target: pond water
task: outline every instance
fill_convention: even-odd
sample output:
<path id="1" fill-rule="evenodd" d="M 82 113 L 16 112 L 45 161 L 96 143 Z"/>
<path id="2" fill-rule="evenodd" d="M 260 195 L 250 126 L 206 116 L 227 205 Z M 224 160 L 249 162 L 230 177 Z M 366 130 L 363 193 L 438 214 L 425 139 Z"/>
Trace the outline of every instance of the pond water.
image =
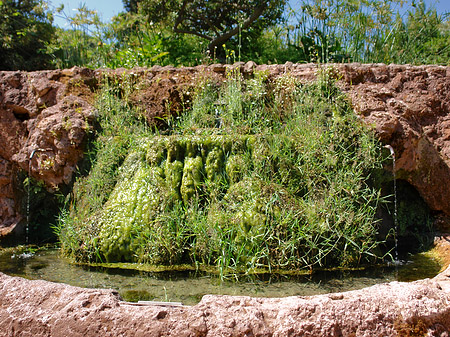
<path id="1" fill-rule="evenodd" d="M 403 281 L 411 281 L 434 276 L 441 270 L 438 262 L 422 254 L 412 256 L 409 260 L 396 267 L 378 267 L 355 271 L 326 271 L 316 272 L 311 275 L 293 275 L 267 274 L 244 276 L 230 280 L 221 280 L 219 276 L 202 272 L 189 271 L 177 272 L 148 272 L 116 268 L 94 267 L 83 266 L 72 264 L 68 259 L 61 257 L 58 249 L 44 249 L 28 254 L 19 254 L 9 250 L 0 251 L 0 271 L 12 276 L 19 276 L 31 279 L 41 279 L 56 282 L 60 282 L 76 286 L 94 288 L 112 288 L 118 290 L 123 299 L 127 301 L 149 300 L 182 302 L 187 305 L 197 304 L 205 294 L 243 295 L 257 297 L 270 297 L 303 296 L 360 289 L 376 284 L 398 280 Z"/>

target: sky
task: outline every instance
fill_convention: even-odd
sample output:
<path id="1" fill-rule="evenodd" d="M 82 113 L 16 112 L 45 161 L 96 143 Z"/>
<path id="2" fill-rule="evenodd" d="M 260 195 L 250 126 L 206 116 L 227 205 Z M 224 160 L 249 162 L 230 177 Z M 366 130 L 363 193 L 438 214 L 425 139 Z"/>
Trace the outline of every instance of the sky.
<path id="1" fill-rule="evenodd" d="M 86 1 L 78 0 L 49 0 L 50 8 L 53 10 L 60 6 L 60 4 L 64 4 L 64 12 L 69 16 L 73 16 L 76 12 L 76 8 L 80 7 L 83 4 L 85 4 L 87 8 L 92 10 L 96 10 L 100 17 L 103 22 L 110 22 L 111 18 L 116 15 L 120 12 L 124 11 L 122 0 L 84 0 Z M 62 28 L 70 28 L 69 23 L 68 25 L 67 20 L 60 16 L 54 11 L 54 24 L 55 24 Z"/>
<path id="2" fill-rule="evenodd" d="M 97 10 L 100 17 L 103 22 L 109 22 L 113 16 L 124 10 L 122 0 L 84 0 L 86 1 L 78 0 L 50 0 L 50 8 L 57 8 L 60 4 L 64 4 L 64 10 L 67 15 L 71 16 L 75 14 L 75 9 L 84 3 L 88 9 Z M 438 1 L 434 0 L 425 0 L 425 2 L 428 6 L 434 3 L 438 13 L 450 12 L 450 0 L 442 0 Z M 65 28 L 70 28 L 66 19 L 59 17 L 55 12 L 55 19 L 54 23 L 60 27 Z M 295 2 L 297 1 L 290 0 L 290 2 Z"/>

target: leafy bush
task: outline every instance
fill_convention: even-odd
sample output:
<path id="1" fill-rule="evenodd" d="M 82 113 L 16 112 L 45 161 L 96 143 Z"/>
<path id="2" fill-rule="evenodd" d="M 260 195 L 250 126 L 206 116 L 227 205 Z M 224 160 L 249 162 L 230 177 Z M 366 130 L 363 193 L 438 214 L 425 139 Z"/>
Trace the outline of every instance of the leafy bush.
<path id="1" fill-rule="evenodd" d="M 51 66 L 51 60 L 50 55 L 46 53 L 46 46 L 54 37 L 55 28 L 51 24 L 53 19 L 44 2 L 33 0 L 16 1 L 10 0 L 0 1 L 0 17 L 2 18 L 0 22 L 0 70 L 25 70 L 46 69 Z"/>

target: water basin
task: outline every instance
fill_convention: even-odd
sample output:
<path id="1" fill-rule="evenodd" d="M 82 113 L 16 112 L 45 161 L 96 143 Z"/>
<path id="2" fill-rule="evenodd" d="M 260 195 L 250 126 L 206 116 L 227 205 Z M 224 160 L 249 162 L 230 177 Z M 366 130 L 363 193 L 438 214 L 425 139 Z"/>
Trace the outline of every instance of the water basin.
<path id="1" fill-rule="evenodd" d="M 228 280 L 221 280 L 218 275 L 195 271 L 180 271 L 150 272 L 117 268 L 93 267 L 72 264 L 68 259 L 61 257 L 58 249 L 42 249 L 32 253 L 15 253 L 10 250 L 0 251 L 0 271 L 12 276 L 19 276 L 29 279 L 40 279 L 56 282 L 60 282 L 80 287 L 97 288 L 112 288 L 118 290 L 123 299 L 127 301 L 149 300 L 156 301 L 172 301 L 190 305 L 198 303 L 204 294 L 243 295 L 257 297 L 271 297 L 304 296 L 359 289 L 381 283 L 395 281 L 410 281 L 435 276 L 440 270 L 441 266 L 436 260 L 423 254 L 414 255 L 406 262 L 396 267 L 377 267 L 354 271 L 319 271 L 309 275 L 295 275 L 263 274 L 242 276 Z"/>

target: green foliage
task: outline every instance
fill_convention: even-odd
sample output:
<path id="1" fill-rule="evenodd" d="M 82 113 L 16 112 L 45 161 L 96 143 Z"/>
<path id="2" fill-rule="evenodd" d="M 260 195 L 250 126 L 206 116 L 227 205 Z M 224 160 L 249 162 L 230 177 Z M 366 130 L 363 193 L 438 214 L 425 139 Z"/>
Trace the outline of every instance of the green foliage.
<path id="1" fill-rule="evenodd" d="M 448 14 L 438 15 L 435 8 L 431 7 L 427 9 L 424 1 L 417 3 L 413 3 L 412 9 L 407 12 L 407 20 L 403 22 L 397 17 L 395 29 L 389 38 L 387 45 L 380 49 L 386 53 L 390 52 L 390 58 L 385 57 L 386 61 L 398 63 L 425 64 L 441 64 L 448 65 L 448 61 L 450 56 L 450 49 L 449 45 L 450 41 L 449 18 Z"/>
<path id="2" fill-rule="evenodd" d="M 26 70 L 45 69 L 50 67 L 50 57 L 46 52 L 46 45 L 53 39 L 55 29 L 51 24 L 53 20 L 51 13 L 47 11 L 46 2 L 35 0 L 16 1 L 12 0 L 5 0 L 0 3 L 0 17 L 2 18 L 0 22 L 0 70 Z"/>
<path id="3" fill-rule="evenodd" d="M 122 0 L 124 7 L 125 8 L 127 12 L 131 12 L 136 13 L 138 9 L 138 0 Z"/>
<path id="4" fill-rule="evenodd" d="M 175 36 L 169 31 L 163 27 L 147 22 L 145 16 L 139 13 L 122 13 L 113 18 L 113 22 L 108 25 L 100 21 L 96 12 L 88 9 L 85 5 L 78 9 L 78 14 L 72 17 L 63 13 L 63 6 L 60 10 L 60 14 L 65 16 L 72 29 L 57 29 L 57 39 L 48 46 L 48 52 L 52 54 L 54 65 L 59 68 L 69 68 L 76 65 L 96 68 L 100 67 L 117 68 L 150 67 L 156 64 L 194 65 L 200 63 L 204 60 L 204 52 L 206 44 L 199 38 L 182 36 Z"/>
<path id="5" fill-rule="evenodd" d="M 162 65 L 179 65 L 192 66 L 206 63 L 244 61 L 252 60 L 258 63 L 311 62 L 340 62 L 355 61 L 359 62 L 408 63 L 416 64 L 431 63 L 448 64 L 450 35 L 448 15 L 439 15 L 433 7 L 427 8 L 423 1 L 410 3 L 402 0 L 376 1 L 320 0 L 303 0 L 292 4 L 295 9 L 288 7 L 281 16 L 285 1 L 268 2 L 260 1 L 242 1 L 239 8 L 234 6 L 224 7 L 217 2 L 192 1 L 182 2 L 176 0 L 163 2 L 150 0 L 125 2 L 128 12 L 118 14 L 109 25 L 102 23 L 95 12 L 82 5 L 75 16 L 65 16 L 73 29 L 67 30 L 57 29 L 57 37 L 47 50 L 54 55 L 54 64 L 59 67 L 70 67 L 74 65 L 94 67 L 106 66 L 111 68 Z M 251 16 L 267 5 L 257 18 Z"/>
<path id="6" fill-rule="evenodd" d="M 353 61 L 369 63 L 373 62 L 422 64 L 427 63 L 448 63 L 448 44 L 450 37 L 448 27 L 448 15 L 438 15 L 434 8 L 427 9 L 424 1 L 412 1 L 410 6 L 406 6 L 405 15 L 401 15 L 400 9 L 407 1 L 400 0 L 378 1 L 374 0 L 364 1 L 330 0 L 325 1 L 317 0 L 299 1 L 297 5 L 301 10 L 288 12 L 288 24 L 282 29 L 276 28 L 283 38 L 282 49 L 288 54 L 291 61 L 318 61 L 322 62 L 339 61 Z"/>
<path id="7" fill-rule="evenodd" d="M 268 81 L 266 73 L 258 73 L 253 79 L 243 80 L 238 73 L 230 72 L 228 81 L 222 87 L 207 81 L 200 84 L 191 107 L 174 123 L 169 135 L 160 135 L 144 128 L 138 119 L 131 120 L 113 132 L 123 134 L 123 147 L 113 148 L 114 139 L 103 134 L 90 175 L 77 181 L 71 212 L 62 217 L 58 230 L 65 252 L 83 261 L 140 262 L 155 264 L 189 264 L 217 266 L 221 272 L 252 270 L 256 268 L 277 269 L 311 268 L 333 266 L 351 266 L 374 261 L 383 256 L 378 247 L 376 212 L 379 201 L 379 191 L 366 183 L 372 171 L 381 167 L 382 158 L 380 148 L 372 135 L 357 120 L 345 98 L 333 84 L 332 71 L 325 69 L 317 84 L 303 85 L 288 75 L 272 82 Z M 103 117 L 102 125 L 115 116 L 125 117 L 119 100 L 111 95 L 112 88 L 106 88 L 99 102 L 113 102 L 99 107 Z"/>
<path id="8" fill-rule="evenodd" d="M 160 65 L 191 66 L 206 63 L 253 60 L 258 63 L 311 62 L 371 62 L 425 64 L 429 63 L 448 64 L 450 35 L 448 14 L 439 14 L 432 6 L 427 8 L 424 1 L 412 2 L 401 0 L 376 1 L 320 0 L 300 0 L 285 9 L 286 1 L 241 1 L 228 5 L 218 1 L 159 1 L 149 0 L 124 2 L 127 12 L 118 14 L 110 24 L 102 23 L 95 11 L 81 4 L 74 15 L 66 15 L 63 5 L 57 9 L 57 15 L 65 17 L 71 28 L 63 29 L 51 27 L 52 15 L 46 8 L 46 2 L 31 0 L 18 2 L 9 0 L 0 4 L 0 13 L 4 19 L 0 24 L 1 46 L 0 68 L 34 70 L 54 67 L 67 68 L 77 65 L 96 68 L 105 66 L 110 68 Z M 235 56 L 227 59 L 230 50 Z"/>
<path id="9" fill-rule="evenodd" d="M 93 62 L 92 60 L 94 57 L 93 53 L 96 49 L 96 43 L 95 39 L 78 30 L 66 30 L 58 28 L 56 31 L 56 38 L 48 47 L 48 51 L 53 57 L 53 63 L 55 67 L 61 69 L 70 68 L 74 66 L 87 66 Z"/>
<path id="10" fill-rule="evenodd" d="M 23 214 L 27 215 L 27 221 L 29 236 L 29 243 L 43 243 L 54 242 L 57 238 L 51 227 L 57 221 L 58 217 L 59 209 L 61 209 L 65 198 L 64 193 L 60 190 L 49 192 L 43 182 L 30 177 L 24 172 L 19 175 L 19 179 L 21 182 L 21 187 L 23 197 L 21 206 Z"/>
<path id="11" fill-rule="evenodd" d="M 147 16 L 147 20 L 153 22 L 162 23 L 167 27 L 173 27 L 174 33 L 187 34 L 197 36 L 209 42 L 208 49 L 211 57 L 221 52 L 220 47 L 231 38 L 237 35 L 244 29 L 251 27 L 253 31 L 261 31 L 266 27 L 279 21 L 286 1 L 282 0 L 273 1 L 251 0 L 242 0 L 231 2 L 198 0 L 184 1 L 173 0 L 169 1 L 144 0 L 137 3 L 141 12 Z M 129 6 L 132 10 L 136 6 Z"/>
<path id="12" fill-rule="evenodd" d="M 84 225 L 94 213 L 100 209 L 108 198 L 117 182 L 118 170 L 125 158 L 130 148 L 133 148 L 138 141 L 140 136 L 147 133 L 147 128 L 140 115 L 130 112 L 126 100 L 134 83 L 131 77 L 124 76 L 122 77 L 105 79 L 97 101 L 97 108 L 100 113 L 98 120 L 98 133 L 94 141 L 90 143 L 87 155 L 87 168 L 75 182 L 71 197 L 55 228 L 65 251 L 75 253 L 80 251 L 80 246 L 88 244 L 79 240 L 84 237 L 89 236 L 95 231 L 93 224 L 86 226 Z"/>
<path id="13" fill-rule="evenodd" d="M 152 24 L 148 23 L 142 15 L 138 14 L 123 14 L 115 17 L 113 24 L 109 27 L 111 36 L 115 36 L 115 42 L 110 45 L 110 51 L 105 65 L 112 68 L 122 67 L 131 68 L 137 66 L 147 67 L 156 64 L 161 64 L 169 53 L 163 45 L 163 33 L 156 30 Z"/>
<path id="14" fill-rule="evenodd" d="M 56 39 L 49 44 L 47 50 L 53 57 L 53 64 L 59 68 L 69 68 L 75 66 L 80 66 L 97 67 L 104 66 L 108 56 L 109 47 L 108 44 L 108 32 L 107 27 L 100 19 L 96 11 L 90 9 L 84 4 L 77 8 L 73 17 L 64 12 L 64 5 L 61 5 L 57 10 L 58 15 L 63 16 L 72 29 L 64 29 L 58 28 L 56 31 Z"/>

